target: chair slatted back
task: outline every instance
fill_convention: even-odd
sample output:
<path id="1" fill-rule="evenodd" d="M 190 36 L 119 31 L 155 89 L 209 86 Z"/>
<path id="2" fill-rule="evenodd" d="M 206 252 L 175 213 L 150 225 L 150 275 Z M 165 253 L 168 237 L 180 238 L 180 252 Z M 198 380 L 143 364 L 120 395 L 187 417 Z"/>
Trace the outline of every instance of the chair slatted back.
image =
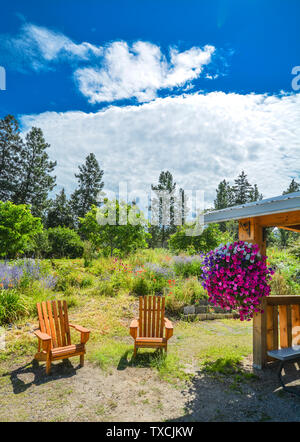
<path id="1" fill-rule="evenodd" d="M 146 296 L 144 297 L 139 297 L 139 337 L 158 337 L 162 338 L 164 333 L 165 298 L 166 297 L 154 296 Z"/>
<path id="2" fill-rule="evenodd" d="M 67 305 L 66 301 L 48 301 L 40 303 L 37 303 L 37 307 L 40 329 L 44 333 L 49 334 L 52 338 L 51 347 L 54 348 L 59 347 L 63 347 L 67 345 L 71 345 L 71 340 L 68 316 Z"/>

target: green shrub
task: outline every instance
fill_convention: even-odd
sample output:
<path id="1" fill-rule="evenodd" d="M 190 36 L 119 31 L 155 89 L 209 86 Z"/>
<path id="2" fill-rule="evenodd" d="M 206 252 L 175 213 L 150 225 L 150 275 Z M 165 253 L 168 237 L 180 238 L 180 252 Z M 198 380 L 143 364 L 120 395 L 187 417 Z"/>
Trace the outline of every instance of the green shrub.
<path id="1" fill-rule="evenodd" d="M 33 216 L 30 211 L 30 207 L 27 205 L 16 205 L 9 201 L 4 202 L 0 201 L 0 223 L 1 227 L 0 232 L 0 256 L 14 257 L 25 252 L 35 234 L 42 231 L 42 224 L 41 219 Z"/>
<path id="2" fill-rule="evenodd" d="M 299 260 L 300 260 L 300 239 L 298 239 L 291 247 L 289 250 L 289 251 L 291 255 Z"/>
<path id="3" fill-rule="evenodd" d="M 170 236 L 169 242 L 169 246 L 170 250 L 174 253 L 178 253 L 189 250 L 191 252 L 195 253 L 207 252 L 215 248 L 220 244 L 224 242 L 232 241 L 231 235 L 227 232 L 223 233 L 220 229 L 218 224 L 210 224 L 205 228 L 201 234 L 193 236 L 189 236 L 189 232 L 196 224 L 191 224 L 189 225 L 185 225 L 178 228 L 176 233 Z"/>
<path id="4" fill-rule="evenodd" d="M 89 241 L 84 241 L 83 244 L 83 251 L 84 267 L 89 267 L 92 265 L 93 259 L 94 261 L 97 257 L 97 254 L 94 245 Z"/>
<path id="5" fill-rule="evenodd" d="M 80 282 L 80 288 L 87 288 L 93 286 L 93 282 L 94 282 L 92 278 L 88 276 L 84 276 Z"/>
<path id="6" fill-rule="evenodd" d="M 272 295 L 281 296 L 286 296 L 291 295 L 293 294 L 292 290 L 290 286 L 285 279 L 284 276 L 279 273 L 275 273 L 272 278 L 271 283 L 270 281 L 271 293 Z"/>
<path id="7" fill-rule="evenodd" d="M 166 308 L 174 314 L 182 313 L 182 310 L 184 306 L 195 304 L 201 299 L 207 299 L 208 297 L 207 293 L 204 289 L 201 284 L 196 277 L 192 277 L 187 279 L 176 281 L 176 285 L 170 291 L 166 299 Z"/>
<path id="8" fill-rule="evenodd" d="M 0 290 L 0 325 L 6 324 L 15 321 L 27 313 L 27 308 L 26 303 L 24 297 L 19 294 L 16 290 L 12 289 L 6 290 Z"/>
<path id="9" fill-rule="evenodd" d="M 77 232 L 69 228 L 63 227 L 57 227 L 53 228 L 48 228 L 48 234 L 49 242 L 51 249 L 49 255 L 54 258 L 61 258 L 66 257 L 71 259 L 81 257 L 83 253 L 83 244 Z"/>
<path id="10" fill-rule="evenodd" d="M 276 274 L 280 274 L 284 278 L 285 282 L 290 288 L 290 294 L 296 295 L 300 293 L 300 274 L 299 261 L 296 257 L 291 254 L 289 250 L 281 250 L 275 247 L 267 249 L 268 262 L 274 269 L 275 267 Z M 272 279 L 276 278 L 275 274 Z"/>
<path id="11" fill-rule="evenodd" d="M 36 233 L 32 239 L 31 242 L 26 251 L 26 254 L 32 254 L 37 258 L 45 257 L 49 255 L 51 251 L 51 247 L 49 242 L 48 231 L 45 229 L 40 232 Z"/>
<path id="12" fill-rule="evenodd" d="M 191 276 L 201 277 L 202 275 L 202 257 L 199 255 L 195 255 L 193 256 L 175 256 L 173 259 L 173 268 L 177 276 L 181 276 L 185 278 L 187 278 Z"/>
<path id="13" fill-rule="evenodd" d="M 139 296 L 143 296 L 151 294 L 151 288 L 149 283 L 146 279 L 137 277 L 133 280 L 132 289 L 132 293 Z"/>

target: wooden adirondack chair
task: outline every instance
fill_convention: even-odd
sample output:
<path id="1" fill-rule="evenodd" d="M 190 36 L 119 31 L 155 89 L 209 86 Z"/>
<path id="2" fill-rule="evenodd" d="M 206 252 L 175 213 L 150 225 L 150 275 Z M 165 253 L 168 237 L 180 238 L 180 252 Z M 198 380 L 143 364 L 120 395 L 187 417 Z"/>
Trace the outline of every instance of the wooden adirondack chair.
<path id="1" fill-rule="evenodd" d="M 134 319 L 130 325 L 130 333 L 134 340 L 134 355 L 135 357 L 138 348 L 157 348 L 164 349 L 167 353 L 167 346 L 168 340 L 173 336 L 173 324 L 164 316 L 165 312 L 165 298 L 158 296 L 146 296 L 144 298 L 139 296 L 139 319 Z"/>
<path id="2" fill-rule="evenodd" d="M 76 325 L 70 324 L 68 318 L 67 304 L 66 301 L 45 301 L 47 302 L 37 303 L 37 307 L 40 329 L 33 331 L 38 338 L 38 351 L 34 358 L 40 361 L 46 361 L 46 373 L 49 374 L 51 367 L 51 362 L 57 360 L 63 359 L 75 356 L 80 356 L 80 365 L 83 367 L 84 363 L 85 345 L 89 338 L 90 331 L 83 327 Z M 81 333 L 81 343 L 73 345 L 71 343 L 70 327 Z"/>

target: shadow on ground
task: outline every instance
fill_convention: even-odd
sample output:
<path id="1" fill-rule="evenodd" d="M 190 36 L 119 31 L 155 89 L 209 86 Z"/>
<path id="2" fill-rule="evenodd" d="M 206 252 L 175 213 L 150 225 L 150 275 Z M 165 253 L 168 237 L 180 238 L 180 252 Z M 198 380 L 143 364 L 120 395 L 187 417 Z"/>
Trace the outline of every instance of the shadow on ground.
<path id="1" fill-rule="evenodd" d="M 33 385 L 37 385 L 36 386 L 51 382 L 61 378 L 68 378 L 76 375 L 77 368 L 81 367 L 79 366 L 74 368 L 72 364 L 69 360 L 65 359 L 62 363 L 54 364 L 51 367 L 51 371 L 49 375 L 46 375 L 45 368 L 45 364 L 40 364 L 35 360 L 16 369 L 10 372 L 6 372 L 1 376 L 9 376 L 13 387 L 14 394 L 22 393 Z"/>
<path id="2" fill-rule="evenodd" d="M 277 363 L 272 364 L 263 371 L 259 370 L 239 368 L 235 362 L 231 365 L 229 361 L 221 358 L 216 361 L 208 364 L 202 371 L 198 371 L 192 379 L 188 389 L 181 392 L 186 398 L 184 415 L 170 421 L 173 422 L 222 421 L 226 422 L 249 421 L 300 421 L 300 397 L 284 391 L 281 387 L 277 374 L 278 367 Z M 290 363 L 286 366 L 284 381 L 288 387 L 300 392 L 300 370 L 298 364 Z"/>
<path id="3" fill-rule="evenodd" d="M 117 366 L 117 370 L 124 370 L 128 367 L 141 367 L 146 368 L 153 367 L 153 365 L 156 365 L 166 357 L 162 352 L 162 350 L 157 349 L 157 350 L 149 352 L 137 353 L 136 357 L 133 356 L 129 357 L 129 354 L 133 352 L 130 350 L 126 351 L 121 357 Z"/>

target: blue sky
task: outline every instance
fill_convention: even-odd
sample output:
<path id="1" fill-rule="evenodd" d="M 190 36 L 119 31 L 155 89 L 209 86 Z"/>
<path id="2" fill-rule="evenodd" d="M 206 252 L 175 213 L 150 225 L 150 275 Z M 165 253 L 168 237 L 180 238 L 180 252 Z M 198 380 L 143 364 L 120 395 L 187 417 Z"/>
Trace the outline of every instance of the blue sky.
<path id="1" fill-rule="evenodd" d="M 257 182 L 266 197 L 282 192 L 292 178 L 299 179 L 299 102 L 299 94 L 291 89 L 292 67 L 300 65 L 300 40 L 299 36 L 300 4 L 298 0 L 191 1 L 187 0 L 117 1 L 66 0 L 34 1 L 13 1 L 1 6 L 0 29 L 0 65 L 6 68 L 7 86 L 5 91 L 0 91 L 0 117 L 10 113 L 18 117 L 25 132 L 31 125 L 41 126 L 51 146 L 49 155 L 58 161 L 57 176 L 58 191 L 63 186 L 70 192 L 75 185 L 74 172 L 87 153 L 94 151 L 104 171 L 104 179 L 107 189 L 115 189 L 119 180 L 127 181 L 132 188 L 150 186 L 162 169 L 171 169 L 177 182 L 186 187 L 199 187 L 205 190 L 208 200 L 212 201 L 217 183 L 224 178 L 232 181 L 243 167 L 252 182 Z"/>

